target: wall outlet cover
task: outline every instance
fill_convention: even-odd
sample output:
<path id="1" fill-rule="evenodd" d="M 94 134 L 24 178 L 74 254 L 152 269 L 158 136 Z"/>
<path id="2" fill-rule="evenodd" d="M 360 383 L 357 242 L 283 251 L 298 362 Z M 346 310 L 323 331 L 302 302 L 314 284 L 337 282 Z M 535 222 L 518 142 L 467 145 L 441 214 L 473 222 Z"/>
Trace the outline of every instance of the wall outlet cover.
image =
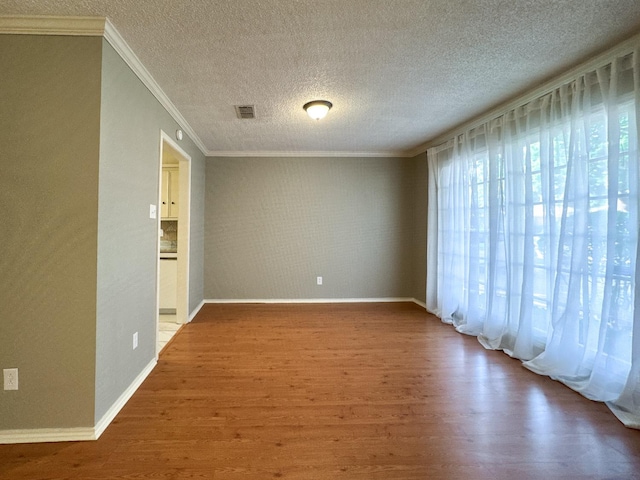
<path id="1" fill-rule="evenodd" d="M 4 390 L 18 390 L 18 368 L 13 368 L 9 369 L 3 369 L 4 381 Z"/>

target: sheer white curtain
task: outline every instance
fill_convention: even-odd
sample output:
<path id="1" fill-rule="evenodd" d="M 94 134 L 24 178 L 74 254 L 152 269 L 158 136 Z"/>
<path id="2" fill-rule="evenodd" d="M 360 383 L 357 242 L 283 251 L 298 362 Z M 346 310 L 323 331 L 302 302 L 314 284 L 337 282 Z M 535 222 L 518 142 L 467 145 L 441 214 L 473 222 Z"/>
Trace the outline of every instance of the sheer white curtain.
<path id="1" fill-rule="evenodd" d="M 620 57 L 536 99 L 428 151 L 429 185 L 427 308 L 461 332 L 477 336 L 485 348 L 500 349 L 524 361 L 525 367 L 559 380 L 589 398 L 605 402 L 626 425 L 640 428 L 640 308 L 638 254 L 638 122 L 640 107 L 640 72 L 638 50 Z"/>

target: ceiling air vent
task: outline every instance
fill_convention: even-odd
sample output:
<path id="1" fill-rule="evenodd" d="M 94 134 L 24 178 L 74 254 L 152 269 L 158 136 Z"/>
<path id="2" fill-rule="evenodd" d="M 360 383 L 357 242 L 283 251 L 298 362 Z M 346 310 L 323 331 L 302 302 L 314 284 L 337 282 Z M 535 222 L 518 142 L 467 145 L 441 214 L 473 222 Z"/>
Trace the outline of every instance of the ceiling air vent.
<path id="1" fill-rule="evenodd" d="M 235 108 L 238 119 L 255 119 L 255 109 L 254 105 L 236 105 Z"/>

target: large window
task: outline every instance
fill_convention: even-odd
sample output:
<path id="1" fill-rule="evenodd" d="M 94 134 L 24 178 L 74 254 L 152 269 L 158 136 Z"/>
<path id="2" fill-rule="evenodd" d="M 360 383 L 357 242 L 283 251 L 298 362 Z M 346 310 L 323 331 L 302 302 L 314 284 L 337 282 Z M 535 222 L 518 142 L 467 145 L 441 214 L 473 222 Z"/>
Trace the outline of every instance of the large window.
<path id="1" fill-rule="evenodd" d="M 637 54 L 627 54 L 560 87 L 428 151 L 430 183 L 427 308 L 464 333 L 476 335 L 486 347 L 503 350 L 522 360 L 531 370 L 557 378 L 588 397 L 609 402 L 616 415 L 640 421 L 640 364 L 640 347 L 633 349 L 634 335 L 639 346 L 640 326 L 635 318 L 638 235 L 638 127 L 636 119 L 640 98 Z"/>

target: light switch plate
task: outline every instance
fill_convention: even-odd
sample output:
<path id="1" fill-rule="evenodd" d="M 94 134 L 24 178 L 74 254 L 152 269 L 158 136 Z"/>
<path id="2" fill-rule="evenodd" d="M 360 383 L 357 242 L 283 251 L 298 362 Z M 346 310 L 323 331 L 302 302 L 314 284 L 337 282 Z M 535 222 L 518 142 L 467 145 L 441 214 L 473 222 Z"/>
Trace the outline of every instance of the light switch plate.
<path id="1" fill-rule="evenodd" d="M 157 217 L 157 206 L 153 204 L 150 204 L 149 213 L 149 218 L 152 219 L 156 219 Z"/>

